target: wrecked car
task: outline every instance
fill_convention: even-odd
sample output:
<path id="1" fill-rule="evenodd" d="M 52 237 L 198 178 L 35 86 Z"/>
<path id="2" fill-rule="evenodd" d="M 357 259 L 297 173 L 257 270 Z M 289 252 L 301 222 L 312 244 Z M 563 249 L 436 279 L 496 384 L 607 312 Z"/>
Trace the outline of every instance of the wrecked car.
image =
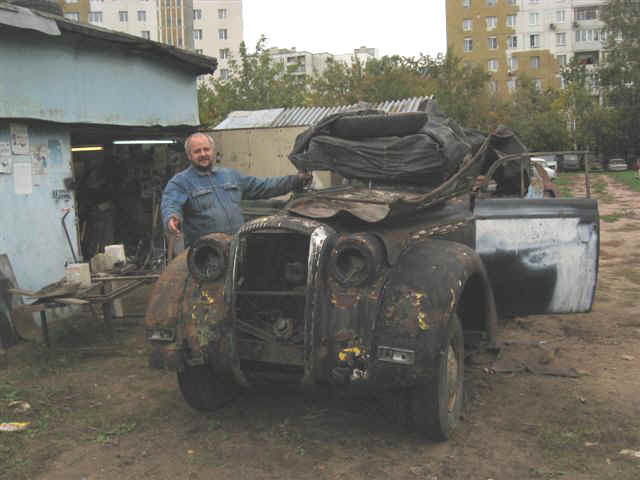
<path id="1" fill-rule="evenodd" d="M 599 215 L 596 201 L 588 199 L 525 199 L 530 181 L 520 153 L 525 150 L 512 132 L 502 128 L 487 137 L 462 129 L 427 105 L 425 112 L 410 119 L 375 112 L 330 118 L 300 135 L 290 158 L 300 170 L 330 170 L 345 179 L 343 184 L 319 191 L 308 191 L 291 199 L 279 213 L 247 222 L 234 236 L 217 233 L 206 235 L 170 263 L 153 289 L 145 320 L 151 347 L 151 366 L 176 370 L 180 389 L 189 406 L 203 411 L 226 404 L 240 391 L 255 389 L 263 382 L 291 381 L 311 389 L 324 385 L 347 392 L 391 391 L 401 398 L 410 426 L 436 441 L 447 439 L 456 428 L 463 403 L 465 344 L 495 345 L 499 316 L 583 312 L 591 310 L 596 285 L 599 244 Z M 489 195 L 483 187 L 494 181 L 498 187 Z"/>

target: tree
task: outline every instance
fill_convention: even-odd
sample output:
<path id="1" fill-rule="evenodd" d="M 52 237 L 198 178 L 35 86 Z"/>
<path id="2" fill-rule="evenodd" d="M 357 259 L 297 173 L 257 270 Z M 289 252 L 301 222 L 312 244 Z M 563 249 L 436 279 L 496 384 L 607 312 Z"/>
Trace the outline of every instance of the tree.
<path id="1" fill-rule="evenodd" d="M 328 58 L 326 68 L 319 77 L 311 82 L 310 96 L 312 104 L 322 106 L 332 106 L 353 104 L 360 101 L 374 103 L 426 95 L 430 93 L 429 85 L 416 69 L 412 60 L 397 56 L 385 56 L 380 59 L 370 59 L 364 65 L 356 55 L 350 65 Z"/>
<path id="2" fill-rule="evenodd" d="M 558 105 L 566 114 L 568 125 L 568 147 L 577 150 L 587 149 L 592 150 L 598 150 L 592 129 L 594 112 L 599 109 L 598 96 L 594 94 L 594 72 L 588 72 L 586 66 L 574 58 L 561 72 L 566 87 L 559 92 Z"/>
<path id="3" fill-rule="evenodd" d="M 565 113 L 561 108 L 560 93 L 556 90 L 550 89 L 544 92 L 538 88 L 531 78 L 523 75 L 519 77 L 517 87 L 515 91 L 503 106 L 505 123 L 515 131 L 530 151 L 554 151 L 563 150 L 568 147 L 567 119 Z"/>
<path id="4" fill-rule="evenodd" d="M 607 36 L 605 47 L 606 51 L 606 57 L 599 70 L 599 83 L 603 89 L 606 106 L 617 111 L 606 116 L 616 124 L 611 133 L 616 135 L 617 141 L 606 140 L 608 145 L 618 145 L 615 150 L 605 152 L 611 154 L 621 154 L 640 153 L 640 139 L 637 133 L 637 126 L 640 122 L 640 2 L 636 0 L 610 0 L 607 5 L 603 7 L 602 19 L 605 23 Z"/>
<path id="5" fill-rule="evenodd" d="M 492 96 L 488 90 L 488 83 L 491 77 L 481 66 L 466 66 L 460 57 L 456 56 L 449 50 L 445 56 L 441 54 L 434 58 L 422 55 L 415 61 L 415 68 L 428 82 L 431 92 L 435 97 L 443 111 L 461 125 L 483 129 L 490 128 L 491 121 L 489 113 L 494 110 L 491 106 Z"/>
<path id="6" fill-rule="evenodd" d="M 274 62 L 265 46 L 267 38 L 263 37 L 257 42 L 255 53 L 249 54 L 243 41 L 240 46 L 239 59 L 233 59 L 229 62 L 230 74 L 228 79 L 214 79 L 208 84 L 201 85 L 198 89 L 198 97 L 201 123 L 206 125 L 213 126 L 225 118 L 233 110 L 255 110 L 271 108 L 299 106 L 305 104 L 307 83 L 306 78 L 291 74 L 296 67 L 292 66 L 288 69 L 282 64 Z"/>

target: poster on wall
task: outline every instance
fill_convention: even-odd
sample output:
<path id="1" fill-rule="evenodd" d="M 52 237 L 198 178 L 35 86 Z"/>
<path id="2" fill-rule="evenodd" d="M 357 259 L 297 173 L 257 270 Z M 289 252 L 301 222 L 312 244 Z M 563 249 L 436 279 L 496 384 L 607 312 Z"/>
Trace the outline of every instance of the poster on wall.
<path id="1" fill-rule="evenodd" d="M 62 167 L 62 153 L 61 142 L 58 140 L 49 140 L 48 143 L 49 158 L 49 162 L 51 167 Z"/>
<path id="2" fill-rule="evenodd" d="M 23 124 L 11 123 L 10 126 L 10 136 L 11 150 L 13 154 L 20 155 L 29 155 L 29 144 L 28 129 L 27 125 Z"/>
<path id="3" fill-rule="evenodd" d="M 31 151 L 32 176 L 34 185 L 40 185 L 40 177 L 46 174 L 46 171 L 49 153 L 46 145 L 38 145 L 36 146 L 32 146 Z"/>
<path id="4" fill-rule="evenodd" d="M 28 162 L 14 162 L 13 169 L 14 175 L 14 184 L 15 194 L 21 195 L 32 194 L 32 166 L 30 161 Z"/>
<path id="5" fill-rule="evenodd" d="M 10 174 L 12 170 L 12 164 L 11 151 L 9 142 L 0 142 L 0 174 Z"/>

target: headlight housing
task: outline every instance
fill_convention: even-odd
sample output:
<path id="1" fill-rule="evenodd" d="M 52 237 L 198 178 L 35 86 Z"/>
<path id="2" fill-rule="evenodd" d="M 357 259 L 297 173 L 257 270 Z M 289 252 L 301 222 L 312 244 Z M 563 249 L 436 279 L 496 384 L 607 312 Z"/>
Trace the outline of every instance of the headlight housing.
<path id="1" fill-rule="evenodd" d="M 384 247 L 378 238 L 370 234 L 355 234 L 340 238 L 333 249 L 329 265 L 329 271 L 333 278 L 343 287 L 356 287 L 363 286 L 372 282 L 380 268 L 384 258 Z"/>
<path id="2" fill-rule="evenodd" d="M 228 243 L 219 237 L 219 233 L 200 237 L 189 250 L 187 257 L 187 265 L 192 276 L 199 282 L 211 282 L 220 278 L 225 273 L 228 254 Z"/>

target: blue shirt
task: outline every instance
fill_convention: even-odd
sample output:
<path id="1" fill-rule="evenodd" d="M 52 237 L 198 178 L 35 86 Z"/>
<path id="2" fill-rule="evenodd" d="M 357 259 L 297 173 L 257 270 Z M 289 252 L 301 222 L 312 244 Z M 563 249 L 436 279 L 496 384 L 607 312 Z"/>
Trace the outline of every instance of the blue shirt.
<path id="1" fill-rule="evenodd" d="M 208 233 L 218 232 L 234 234 L 244 222 L 240 201 L 244 199 L 263 199 L 286 194 L 296 186 L 296 176 L 294 175 L 261 179 L 253 176 L 244 175 L 236 170 L 228 168 L 214 168 L 206 172 L 202 172 L 191 166 L 176 175 L 169 181 L 164 190 L 161 205 L 163 223 L 166 229 L 170 217 L 175 216 L 180 219 L 186 246 L 192 245 L 197 239 Z"/>

